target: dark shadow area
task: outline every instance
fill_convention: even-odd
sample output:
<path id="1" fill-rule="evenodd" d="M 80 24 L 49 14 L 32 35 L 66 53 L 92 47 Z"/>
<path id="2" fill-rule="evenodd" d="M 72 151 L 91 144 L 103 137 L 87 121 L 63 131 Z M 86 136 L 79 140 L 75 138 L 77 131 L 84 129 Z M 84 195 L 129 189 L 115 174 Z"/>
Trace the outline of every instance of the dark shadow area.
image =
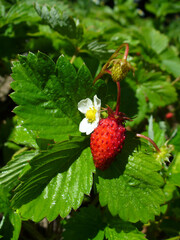
<path id="1" fill-rule="evenodd" d="M 135 116 L 137 114 L 138 110 L 138 105 L 137 100 L 138 100 L 135 95 L 136 93 L 130 86 L 126 81 L 122 81 L 121 84 L 121 95 L 120 108 L 120 112 L 122 112 L 126 114 L 126 116 L 131 117 Z M 111 80 L 109 80 L 107 86 L 107 99 L 105 99 L 106 103 L 108 103 L 108 106 L 109 104 L 111 108 L 115 108 L 116 104 L 117 96 L 117 88 L 116 83 Z M 112 103 L 114 103 L 113 107 L 112 104 Z"/>
<path id="2" fill-rule="evenodd" d="M 9 216 L 7 215 L 5 216 L 4 216 L 2 220 L 3 220 L 3 224 L 0 230 L 0 235 L 4 236 L 3 237 L 2 239 L 4 240 L 8 240 L 13 239 L 13 232 L 14 228 L 11 222 L 10 221 Z"/>

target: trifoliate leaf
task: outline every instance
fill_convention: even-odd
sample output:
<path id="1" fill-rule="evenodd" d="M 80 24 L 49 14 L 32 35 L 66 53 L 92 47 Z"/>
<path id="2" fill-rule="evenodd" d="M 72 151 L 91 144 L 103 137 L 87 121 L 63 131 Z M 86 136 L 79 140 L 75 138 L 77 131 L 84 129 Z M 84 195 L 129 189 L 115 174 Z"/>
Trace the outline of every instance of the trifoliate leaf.
<path id="1" fill-rule="evenodd" d="M 50 25 L 53 29 L 60 33 L 61 35 L 66 36 L 70 38 L 76 38 L 76 25 L 72 17 L 65 15 L 67 14 L 62 13 L 59 11 L 54 7 L 49 7 L 46 5 L 41 6 L 37 3 L 36 2 L 35 7 L 36 11 L 45 23 Z"/>
<path id="2" fill-rule="evenodd" d="M 56 64 L 46 55 L 39 52 L 37 56 L 31 53 L 29 53 L 27 57 L 21 55 L 18 62 L 14 62 L 13 73 L 14 82 L 12 84 L 12 88 L 16 91 L 10 95 L 19 106 L 13 110 L 15 113 L 22 118 L 24 127 L 35 132 L 37 137 L 48 139 L 53 139 L 56 141 L 68 140 L 68 135 L 78 135 L 80 134 L 78 125 L 82 119 L 78 110 L 77 109 L 78 102 L 83 99 L 88 97 L 91 98 L 96 91 L 96 87 L 92 87 L 92 78 L 89 71 L 85 65 L 81 66 L 77 74 L 74 68 L 66 58 L 62 56 L 59 58 Z"/>
<path id="3" fill-rule="evenodd" d="M 146 222 L 151 219 L 154 219 L 155 215 L 160 214 L 160 206 L 164 201 L 164 196 L 161 187 L 163 183 L 163 179 L 158 172 L 161 168 L 161 164 L 155 158 L 149 146 L 143 143 L 144 144 L 139 145 L 139 141 L 135 139 L 131 134 L 127 134 L 124 147 L 121 153 L 117 156 L 117 161 L 112 164 L 110 168 L 103 172 L 98 171 L 99 175 L 97 177 L 97 189 L 99 193 L 99 197 L 100 203 L 103 206 L 107 205 L 110 211 L 113 216 L 118 214 L 123 220 L 127 220 L 133 222 L 141 221 Z"/>
<path id="4" fill-rule="evenodd" d="M 127 81 L 136 92 L 136 96 L 138 100 L 138 112 L 132 122 L 128 122 L 127 124 L 131 126 L 139 124 L 142 120 L 144 120 L 149 110 L 149 105 L 147 104 L 151 104 L 154 108 L 156 108 L 160 106 L 165 106 L 174 102 L 177 100 L 177 93 L 175 88 L 171 83 L 166 81 L 166 79 L 162 74 L 161 72 L 153 72 L 155 71 L 148 72 L 142 68 L 141 64 L 135 75 L 135 81 L 138 82 L 138 86 L 129 78 L 127 78 Z"/>
<path id="5" fill-rule="evenodd" d="M 82 150 L 87 147 L 87 143 L 83 142 L 84 138 L 79 138 L 81 139 L 72 140 L 55 145 L 50 149 L 41 153 L 31 161 L 31 169 L 25 173 L 21 180 L 23 181 L 16 191 L 16 193 L 12 201 L 15 208 L 19 208 L 19 211 L 24 218 L 32 219 L 34 221 L 40 221 L 42 218 L 47 217 L 49 221 L 54 220 L 59 213 L 62 217 L 66 217 L 72 209 L 77 209 L 81 204 L 85 194 L 89 194 L 92 186 L 93 181 L 92 174 L 95 170 L 95 169 L 91 153 L 89 148 L 85 149 L 81 154 Z"/>

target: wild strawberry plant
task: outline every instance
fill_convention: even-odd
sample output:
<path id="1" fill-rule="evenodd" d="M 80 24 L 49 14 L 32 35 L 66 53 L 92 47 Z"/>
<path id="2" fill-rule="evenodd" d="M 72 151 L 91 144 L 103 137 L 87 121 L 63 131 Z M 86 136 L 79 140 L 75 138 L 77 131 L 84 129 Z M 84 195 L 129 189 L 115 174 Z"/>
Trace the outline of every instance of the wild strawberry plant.
<path id="1" fill-rule="evenodd" d="M 146 6 L 147 12 L 156 14 L 160 18 L 143 19 L 138 16 L 138 9 L 134 2 L 116 0 L 113 8 L 103 5 L 104 1 L 98 1 L 95 6 L 94 1 L 60 2 L 38 1 L 33 5 L 31 1 L 18 2 L 12 6 L 2 1 L 1 10 L 2 43 L 7 47 L 12 45 L 9 54 L 1 52 L 3 64 L 7 69 L 12 58 L 12 90 L 11 97 L 16 105 L 13 111 L 16 115 L 11 119 L 4 121 L 1 127 L 1 142 L 4 159 L 0 173 L 0 210 L 2 214 L 0 235 L 4 239 L 26 239 L 30 233 L 32 239 L 92 239 L 96 240 L 133 239 L 179 239 L 178 221 L 180 217 L 179 212 L 180 160 L 179 135 L 179 65 L 177 37 L 171 30 L 176 33 L 174 24 L 167 24 L 168 7 L 154 12 L 157 3 L 151 0 Z M 176 13 L 179 5 L 166 2 L 167 6 L 171 6 L 172 13 Z M 15 46 L 10 43 L 19 41 L 19 54 L 16 58 Z M 46 222 L 46 234 L 32 223 L 39 223 L 39 228 Z M 56 222 L 56 229 L 50 227 Z M 160 23 L 162 28 L 157 29 Z"/>

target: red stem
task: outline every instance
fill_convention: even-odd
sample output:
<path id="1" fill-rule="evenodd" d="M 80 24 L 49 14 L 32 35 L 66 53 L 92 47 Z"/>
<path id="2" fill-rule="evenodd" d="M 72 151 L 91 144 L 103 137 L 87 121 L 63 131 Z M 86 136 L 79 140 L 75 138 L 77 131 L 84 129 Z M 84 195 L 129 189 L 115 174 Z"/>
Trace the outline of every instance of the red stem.
<path id="1" fill-rule="evenodd" d="M 129 50 L 129 46 L 126 42 L 125 44 L 126 47 L 125 52 L 123 58 L 123 59 L 127 60 L 127 58 Z"/>
<path id="2" fill-rule="evenodd" d="M 120 82 L 116 82 L 117 86 L 117 98 L 116 111 L 116 115 L 118 115 L 120 106 L 120 99 L 121 93 Z"/>
<path id="3" fill-rule="evenodd" d="M 158 153 L 159 152 L 160 154 L 161 151 L 160 150 L 154 141 L 150 138 L 141 134 L 136 134 L 137 137 L 139 137 L 143 138 L 147 140 L 154 146 Z"/>

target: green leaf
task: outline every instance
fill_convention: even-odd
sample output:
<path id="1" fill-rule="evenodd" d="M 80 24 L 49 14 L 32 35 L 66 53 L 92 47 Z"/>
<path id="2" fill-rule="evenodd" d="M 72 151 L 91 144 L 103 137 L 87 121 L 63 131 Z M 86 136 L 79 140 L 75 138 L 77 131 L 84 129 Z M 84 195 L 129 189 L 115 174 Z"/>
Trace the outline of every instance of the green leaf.
<path id="1" fill-rule="evenodd" d="M 138 124 L 145 118 L 147 113 L 149 109 L 148 103 L 153 105 L 154 107 L 165 106 L 176 101 L 177 99 L 177 93 L 175 87 L 169 82 L 166 79 L 162 74 L 161 72 L 156 72 L 152 71 L 148 72 L 144 70 L 142 64 L 140 64 L 140 66 L 137 71 L 135 77 L 134 81 L 129 78 L 127 78 L 128 83 L 129 83 L 136 92 L 136 96 L 138 100 L 138 113 L 137 118 L 132 122 L 133 123 L 127 124 L 131 126 L 136 123 Z M 135 80 L 138 84 L 138 85 L 135 84 Z"/>
<path id="2" fill-rule="evenodd" d="M 158 17 L 166 16 L 168 14 L 172 14 L 177 12 L 177 14 L 180 10 L 180 4 L 178 2 L 176 3 L 172 1 L 173 2 L 165 1 L 158 1 L 160 2 L 154 1 L 150 1 L 152 2 L 145 5 L 147 10 L 153 13 Z"/>
<path id="3" fill-rule="evenodd" d="M 105 43 L 100 43 L 96 40 L 92 42 L 87 45 L 87 48 L 90 53 L 98 59 L 103 60 L 103 59 L 107 59 L 111 56 L 113 52 L 112 50 L 108 50 L 107 48 L 107 44 Z"/>
<path id="4" fill-rule="evenodd" d="M 16 24 L 28 21 L 31 22 L 35 22 L 39 20 L 39 17 L 35 11 L 34 10 L 32 1 L 31 3 L 25 2 L 20 2 L 13 5 L 12 6 L 4 15 L 2 19 L 1 17 L 0 27 L 3 27 L 4 25 L 11 24 Z"/>
<path id="5" fill-rule="evenodd" d="M 118 239 L 125 240 L 142 240 L 146 239 L 143 233 L 137 230 L 135 226 L 134 226 L 128 222 L 122 221 L 121 219 L 117 218 L 112 218 L 109 222 L 107 227 L 105 229 L 105 235 L 108 240 L 120 240 Z"/>
<path id="6" fill-rule="evenodd" d="M 176 101 L 177 99 L 177 95 L 176 90 L 172 84 L 166 81 L 157 81 L 159 80 L 152 82 L 146 82 L 141 85 L 142 91 L 146 97 L 148 97 L 149 100 L 153 105 L 158 106 L 165 106 Z"/>
<path id="7" fill-rule="evenodd" d="M 29 132 L 32 130 L 36 133 L 36 137 L 47 139 L 53 139 L 56 141 L 68 140 L 68 135 L 80 135 L 79 129 L 78 125 L 82 119 L 80 113 L 77 109 L 78 102 L 84 98 L 91 98 L 97 90 L 96 87 L 92 87 L 92 78 L 89 71 L 85 65 L 81 66 L 77 74 L 74 68 L 64 56 L 61 56 L 58 60 L 56 65 L 48 56 L 39 52 L 37 56 L 29 52 L 28 57 L 22 56 L 19 57 L 19 61 L 14 63 L 13 72 L 13 77 L 15 80 L 12 84 L 12 88 L 16 91 L 11 94 L 12 99 L 20 106 L 16 107 L 14 111 L 23 121 L 23 127 L 27 128 Z"/>
<path id="8" fill-rule="evenodd" d="M 72 17 L 65 15 L 67 14 L 61 13 L 54 7 L 50 7 L 45 5 L 41 6 L 37 3 L 36 2 L 35 7 L 36 11 L 45 23 L 50 25 L 53 29 L 60 33 L 61 35 L 66 36 L 70 38 L 76 38 L 76 25 Z"/>
<path id="9" fill-rule="evenodd" d="M 13 118 L 15 126 L 11 132 L 9 137 L 8 140 L 11 141 L 15 142 L 16 144 L 28 146 L 29 147 L 38 148 L 38 146 L 36 142 L 36 137 L 33 131 L 29 130 L 29 131 L 24 127 L 22 126 L 23 122 L 22 120 L 15 118 Z"/>
<path id="10" fill-rule="evenodd" d="M 64 224 L 65 232 L 64 230 L 63 236 L 65 240 L 72 240 L 70 239 L 79 240 L 103 240 L 104 238 L 104 234 L 103 227 L 104 229 L 104 224 L 102 221 L 101 213 L 99 208 L 95 208 L 94 206 L 91 206 L 87 207 L 81 208 L 79 212 L 75 213 L 74 213 L 73 217 L 66 221 L 68 222 Z"/>
<path id="11" fill-rule="evenodd" d="M 172 139 L 171 139 L 169 143 L 173 145 L 175 149 L 173 149 L 177 152 L 180 152 L 180 143 L 179 145 L 180 141 L 180 127 L 179 124 L 175 130 L 174 129 L 175 133 L 175 134 Z"/>
<path id="12" fill-rule="evenodd" d="M 161 33 L 153 28 L 147 27 L 143 28 L 142 29 L 142 38 L 144 41 L 145 47 L 150 48 L 156 52 L 158 54 L 159 54 L 164 50 L 167 48 L 168 44 L 168 40 L 167 36 Z M 144 34 L 145 33 L 147 34 Z"/>
<path id="13" fill-rule="evenodd" d="M 163 188 L 164 193 L 165 197 L 165 201 L 166 201 L 168 205 L 168 201 L 169 202 L 174 198 L 178 198 L 179 192 L 178 194 L 178 190 L 177 187 L 173 184 L 169 182 L 171 181 L 167 181 Z"/>
<path id="14" fill-rule="evenodd" d="M 5 190 L 1 185 L 0 187 L 0 213 L 2 213 L 7 214 L 9 210 L 9 201 L 8 197 L 9 199 L 9 194 L 7 190 Z"/>
<path id="15" fill-rule="evenodd" d="M 131 134 L 127 134 L 124 146 L 122 152 L 118 155 L 117 160 L 112 164 L 110 168 L 103 172 L 98 171 L 99 175 L 97 177 L 97 189 L 99 193 L 99 199 L 102 206 L 108 205 L 108 208 L 113 216 L 118 214 L 123 220 L 127 220 L 133 222 L 139 221 L 146 222 L 151 219 L 154 219 L 155 215 L 160 214 L 160 206 L 164 201 L 164 196 L 161 187 L 163 183 L 163 179 L 158 172 L 161 168 L 160 162 L 157 162 L 154 155 L 151 152 L 151 148 L 147 145 L 143 143 L 140 148 L 139 141 L 135 139 Z"/>
<path id="16" fill-rule="evenodd" d="M 22 176 L 22 184 L 17 188 L 16 193 L 12 201 L 15 208 L 19 208 L 19 211 L 24 218 L 28 218 L 39 222 L 42 218 L 47 217 L 49 221 L 54 220 L 59 213 L 63 217 L 67 216 L 71 210 L 71 208 L 76 209 L 80 206 L 83 200 L 84 194 L 89 194 L 92 186 L 93 181 L 92 174 L 95 170 L 95 169 L 91 153 L 89 148 L 85 149 L 81 154 L 82 150 L 87 147 L 87 141 L 83 142 L 85 138 L 79 138 L 81 139 L 72 140 L 55 145 L 50 149 L 41 153 L 30 162 L 32 168 Z"/>
<path id="17" fill-rule="evenodd" d="M 168 49 L 162 53 L 160 54 L 161 64 L 162 65 L 160 65 L 162 69 L 174 75 L 174 77 L 179 77 L 180 75 L 180 60 L 179 58 L 174 51 L 170 48 Z"/>
<path id="18" fill-rule="evenodd" d="M 176 186 L 180 187 L 180 153 L 178 153 L 178 154 L 171 164 L 168 172 L 169 178 L 168 178 L 170 183 L 174 184 Z"/>
<path id="19" fill-rule="evenodd" d="M 13 189 L 19 182 L 18 177 L 24 167 L 28 164 L 30 160 L 38 154 L 38 152 L 36 151 L 30 150 L 32 151 L 27 151 L 19 153 L 20 154 L 15 154 L 12 158 L 4 167 L 0 169 L 0 185 L 9 191 Z"/>
<path id="20" fill-rule="evenodd" d="M 149 119 L 149 124 L 147 128 L 147 131 L 142 134 L 145 135 L 152 139 L 157 145 L 160 148 L 161 147 L 165 144 L 166 140 L 165 135 L 166 131 L 164 122 L 158 122 L 160 123 L 155 122 L 152 115 L 151 115 Z"/>
<path id="21" fill-rule="evenodd" d="M 157 145 L 157 146 L 161 147 L 165 144 L 166 140 L 165 135 L 166 131 L 163 127 L 163 122 L 159 122 L 159 123 L 154 122 L 153 125 L 153 130 L 152 130 L 154 133 L 154 138 L 151 140 L 155 140 L 154 141 Z"/>
<path id="22" fill-rule="evenodd" d="M 141 63 L 140 64 L 135 75 L 135 79 L 132 80 L 129 76 L 126 80 L 131 87 L 135 92 L 136 90 L 136 95 L 138 106 L 138 110 L 134 116 L 135 117 L 132 122 L 127 122 L 127 125 L 131 126 L 137 125 L 145 119 L 150 110 L 150 106 L 151 107 L 153 111 L 154 109 L 160 106 L 164 106 L 176 101 L 177 99 L 177 95 L 175 87 L 173 85 L 166 81 L 166 79 L 162 74 L 161 72 L 157 72 L 151 71 L 150 72 L 146 71 Z M 134 104 L 135 100 L 130 100 L 132 107 Z M 129 97 L 129 93 L 125 94 Z M 128 109 L 132 108 L 129 105 Z M 125 100 L 129 102 L 129 99 Z M 123 87 L 122 90 L 123 92 Z"/>

